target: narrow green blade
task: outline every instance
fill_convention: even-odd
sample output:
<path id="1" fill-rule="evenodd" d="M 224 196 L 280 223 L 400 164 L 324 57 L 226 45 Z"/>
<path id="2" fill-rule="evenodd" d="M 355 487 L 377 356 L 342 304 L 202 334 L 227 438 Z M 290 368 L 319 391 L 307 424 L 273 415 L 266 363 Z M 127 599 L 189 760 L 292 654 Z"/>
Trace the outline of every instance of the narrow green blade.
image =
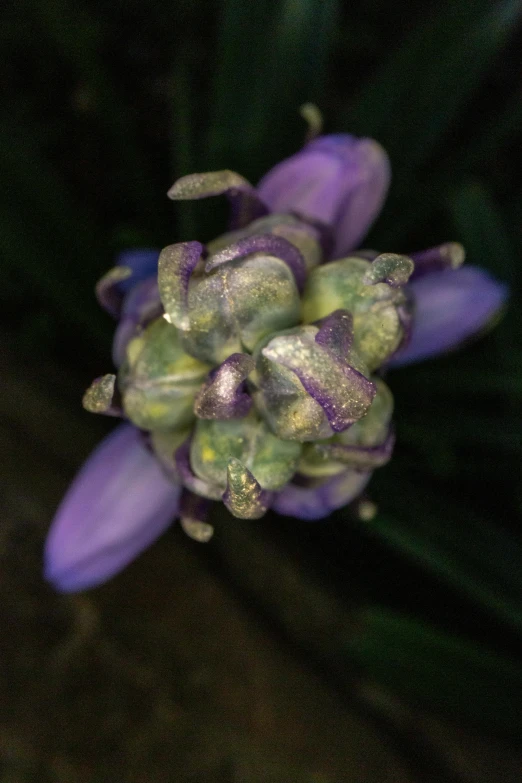
<path id="1" fill-rule="evenodd" d="M 266 167 L 299 147 L 306 131 L 298 114 L 301 103 L 317 100 L 321 93 L 329 51 L 332 43 L 338 8 L 338 0 L 269 0 L 263 3 L 246 3 L 242 0 L 224 0 L 217 61 L 219 65 L 214 84 L 210 131 L 207 149 L 207 164 L 209 168 L 234 168 L 250 178 L 258 178 Z"/>
<path id="2" fill-rule="evenodd" d="M 371 607 L 362 611 L 359 617 L 360 629 L 348 644 L 350 653 L 370 676 L 401 695 L 446 716 L 463 717 L 481 728 L 501 734 L 519 736 L 522 729 L 520 706 L 522 695 L 522 667 L 515 661 L 486 648 L 477 646 L 466 640 L 452 636 L 408 617 L 377 607 Z"/>
<path id="3" fill-rule="evenodd" d="M 365 85 L 344 118 L 345 127 L 353 132 L 375 136 L 389 152 L 394 170 L 397 188 L 402 189 L 433 152 L 440 139 L 450 130 L 464 105 L 479 85 L 482 76 L 511 34 L 522 10 L 519 0 L 506 0 L 493 4 L 486 0 L 450 0 L 441 10 L 428 17 L 423 25 L 417 25 L 390 57 L 386 58 L 380 70 L 369 85 Z"/>

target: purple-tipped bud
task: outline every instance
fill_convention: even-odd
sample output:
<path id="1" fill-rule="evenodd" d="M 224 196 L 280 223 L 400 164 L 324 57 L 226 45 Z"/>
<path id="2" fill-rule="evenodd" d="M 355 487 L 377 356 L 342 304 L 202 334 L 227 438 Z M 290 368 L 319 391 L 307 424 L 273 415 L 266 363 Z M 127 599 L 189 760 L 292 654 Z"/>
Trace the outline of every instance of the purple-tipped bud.
<path id="1" fill-rule="evenodd" d="M 181 489 L 166 478 L 157 461 L 144 445 L 139 431 L 130 425 L 121 425 L 98 446 L 83 466 L 59 507 L 48 536 L 45 548 L 45 577 L 61 592 L 74 592 L 98 585 L 116 574 L 160 536 L 176 517 Z"/>
<path id="2" fill-rule="evenodd" d="M 247 354 L 234 353 L 210 373 L 206 381 L 201 387 L 194 402 L 194 412 L 200 419 L 222 419 L 241 418 L 247 415 L 252 405 L 252 400 L 245 390 L 245 381 L 255 365 L 254 360 Z"/>
<path id="3" fill-rule="evenodd" d="M 334 257 L 341 255 L 357 246 L 380 211 L 387 192 L 390 180 L 390 167 L 388 158 L 382 147 L 372 139 L 359 139 L 346 133 L 320 137 L 308 144 L 298 153 L 277 165 L 263 177 L 258 186 L 258 192 L 271 211 L 280 213 L 291 212 L 299 213 L 309 219 L 320 221 L 332 228 L 335 236 Z"/>
<path id="4" fill-rule="evenodd" d="M 421 360 L 456 348 L 461 342 L 477 333 L 493 319 L 505 302 L 508 293 L 507 286 L 494 279 L 485 271 L 477 268 L 464 266 L 458 269 L 429 274 L 411 282 L 407 287 L 413 299 L 414 309 L 410 340 L 403 350 L 398 351 L 390 362 L 390 366 L 397 366 Z"/>

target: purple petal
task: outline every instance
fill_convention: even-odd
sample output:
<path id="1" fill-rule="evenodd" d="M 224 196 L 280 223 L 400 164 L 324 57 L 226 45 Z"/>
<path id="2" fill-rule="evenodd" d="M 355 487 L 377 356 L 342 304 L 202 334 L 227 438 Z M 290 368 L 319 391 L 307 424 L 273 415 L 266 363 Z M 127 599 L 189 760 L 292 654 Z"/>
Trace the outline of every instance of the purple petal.
<path id="1" fill-rule="evenodd" d="M 117 265 L 131 268 L 132 272 L 132 277 L 119 284 L 119 289 L 124 293 L 130 291 L 138 282 L 157 275 L 159 253 L 159 249 L 149 248 L 138 248 L 126 250 L 120 253 L 117 259 Z"/>
<path id="2" fill-rule="evenodd" d="M 284 238 L 270 234 L 260 234 L 243 238 L 219 251 L 206 263 L 205 270 L 208 273 L 220 265 L 232 260 L 255 253 L 262 252 L 276 257 L 284 261 L 292 271 L 299 291 L 302 292 L 306 278 L 306 266 L 302 255 L 296 246 Z"/>
<path id="3" fill-rule="evenodd" d="M 280 514 L 308 520 L 314 520 L 321 519 L 327 516 L 333 511 L 351 502 L 363 491 L 371 476 L 371 472 L 360 472 L 349 470 L 333 477 L 314 487 L 304 487 L 293 484 L 287 485 L 281 492 L 275 493 L 271 507 Z"/>
<path id="4" fill-rule="evenodd" d="M 341 255 L 357 245 L 381 209 L 390 182 L 390 169 L 387 155 L 378 143 L 370 139 L 357 139 L 351 135 L 322 136 L 307 145 L 297 154 L 275 166 L 261 181 L 258 186 L 259 195 L 274 213 L 295 212 L 333 227 L 335 237 L 334 257 Z"/>
<path id="5" fill-rule="evenodd" d="M 306 334 L 277 335 L 261 351 L 264 357 L 292 371 L 297 377 L 306 391 L 322 408 L 333 431 L 342 432 L 363 416 L 369 407 L 376 392 L 375 385 L 336 353 L 331 351 L 316 341 L 311 342 Z"/>
<path id="6" fill-rule="evenodd" d="M 198 393 L 194 402 L 194 413 L 201 419 L 219 419 L 242 418 L 248 414 L 252 404 L 252 398 L 246 393 L 244 381 L 256 365 L 250 355 L 239 353 L 233 353 L 223 363 L 212 371 Z"/>
<path id="7" fill-rule="evenodd" d="M 414 312 L 410 342 L 390 360 L 390 366 L 399 366 L 430 357 L 457 347 L 463 341 L 481 330 L 495 315 L 503 305 L 508 295 L 508 290 L 506 285 L 496 280 L 483 270 L 472 266 L 466 266 L 455 270 L 451 269 L 425 276 L 407 285 L 406 289 L 413 296 Z"/>
<path id="8" fill-rule="evenodd" d="M 72 483 L 56 514 L 45 545 L 45 577 L 61 592 L 74 592 L 100 584 L 116 574 L 160 536 L 176 517 L 181 489 L 166 478 L 157 462 L 144 445 L 139 430 L 126 424 L 118 427 L 95 449 Z"/>
<path id="9" fill-rule="evenodd" d="M 391 458 L 395 442 L 395 435 L 391 428 L 386 438 L 382 443 L 374 446 L 367 446 L 351 444 L 335 443 L 317 444 L 316 448 L 318 452 L 322 453 L 328 458 L 342 463 L 350 467 L 355 470 L 373 470 L 386 464 Z"/>
<path id="10" fill-rule="evenodd" d="M 346 360 L 353 338 L 353 316 L 347 311 L 342 309 L 338 309 L 325 318 L 318 324 L 320 328 L 315 337 L 315 341 L 342 360 Z"/>

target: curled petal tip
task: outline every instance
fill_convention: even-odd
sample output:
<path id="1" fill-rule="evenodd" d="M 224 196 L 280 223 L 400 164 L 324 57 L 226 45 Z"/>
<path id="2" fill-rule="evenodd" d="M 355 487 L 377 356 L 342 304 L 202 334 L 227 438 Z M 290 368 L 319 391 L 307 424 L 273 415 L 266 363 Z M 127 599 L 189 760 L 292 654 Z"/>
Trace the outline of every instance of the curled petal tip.
<path id="1" fill-rule="evenodd" d="M 248 225 L 251 221 L 266 214 L 268 210 L 256 191 L 250 183 L 240 175 L 229 170 L 192 174 L 185 176 L 176 181 L 166 195 L 173 200 L 201 199 L 214 196 L 223 195 L 227 196 L 232 208 L 231 227 L 238 228 Z"/>
<path id="2" fill-rule="evenodd" d="M 242 239 L 218 252 L 207 262 L 205 269 L 208 273 L 219 266 L 232 260 L 256 253 L 265 253 L 279 258 L 285 262 L 293 273 L 298 290 L 302 291 L 306 278 L 306 266 L 302 255 L 296 246 L 283 237 L 270 234 L 256 234 Z"/>
<path id="3" fill-rule="evenodd" d="M 214 527 L 206 521 L 210 510 L 210 502 L 206 499 L 198 496 L 184 489 L 181 496 L 179 515 L 180 515 L 180 525 L 187 536 L 192 539 L 201 543 L 207 543 L 212 537 L 214 533 Z"/>
<path id="4" fill-rule="evenodd" d="M 96 296 L 100 305 L 109 313 L 117 319 L 120 313 L 124 295 L 120 284 L 132 277 L 133 271 L 131 267 L 121 265 L 110 269 L 97 283 L 95 289 Z"/>
<path id="5" fill-rule="evenodd" d="M 201 388 L 194 402 L 194 412 L 198 418 L 207 419 L 220 419 L 241 418 L 247 415 L 252 405 L 252 399 L 242 388 L 244 382 L 255 366 L 254 360 L 248 354 L 234 353 L 211 373 L 207 381 Z"/>
<path id="6" fill-rule="evenodd" d="M 202 255 L 203 247 L 200 243 L 195 241 L 175 244 L 168 246 L 161 251 L 158 264 L 158 283 L 161 300 L 170 323 L 181 329 L 188 329 L 189 325 L 188 304 L 188 290 L 191 277 Z"/>
<path id="7" fill-rule="evenodd" d="M 251 184 L 247 180 L 237 173 L 230 170 L 221 170 L 187 175 L 178 179 L 167 192 L 168 197 L 173 200 L 185 200 L 206 198 L 223 194 L 232 190 L 237 191 L 253 189 Z"/>

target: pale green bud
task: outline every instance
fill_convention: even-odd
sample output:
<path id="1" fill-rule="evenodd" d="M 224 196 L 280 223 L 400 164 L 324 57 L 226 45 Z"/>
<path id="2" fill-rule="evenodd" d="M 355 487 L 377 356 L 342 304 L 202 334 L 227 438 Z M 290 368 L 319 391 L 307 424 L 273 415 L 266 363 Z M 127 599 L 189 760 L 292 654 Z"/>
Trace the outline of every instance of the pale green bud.
<path id="1" fill-rule="evenodd" d="M 147 430 L 183 428 L 194 419 L 193 409 L 194 398 L 209 370 L 209 366 L 189 355 L 183 350 L 178 330 L 163 318 L 159 318 L 148 326 L 141 335 L 130 341 L 126 350 L 127 358 L 119 372 L 119 384 L 122 395 L 123 407 L 126 416 L 139 427 Z"/>
<path id="2" fill-rule="evenodd" d="M 301 453 L 301 444 L 276 437 L 270 430 L 265 421 L 254 412 L 242 419 L 218 420 L 198 420 L 195 427 L 190 452 L 190 460 L 193 471 L 200 478 L 225 490 L 230 459 L 236 459 L 250 471 L 263 489 L 274 490 L 282 488 L 291 478 L 295 472 Z"/>

